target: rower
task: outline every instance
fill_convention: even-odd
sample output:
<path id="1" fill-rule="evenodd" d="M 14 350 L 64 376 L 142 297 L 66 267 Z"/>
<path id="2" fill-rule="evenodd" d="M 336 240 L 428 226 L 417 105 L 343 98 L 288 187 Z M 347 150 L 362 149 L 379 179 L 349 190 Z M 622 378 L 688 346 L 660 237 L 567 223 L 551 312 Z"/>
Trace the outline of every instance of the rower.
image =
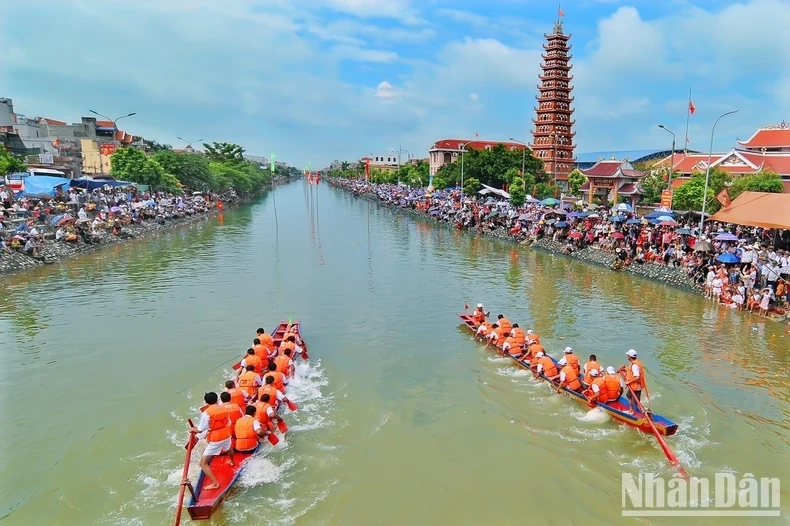
<path id="1" fill-rule="evenodd" d="M 591 379 L 588 390 L 586 392 L 588 400 L 591 404 L 596 402 L 603 403 L 608 403 L 608 393 L 604 378 L 599 375 L 599 369 L 592 369 L 587 373 Z"/>
<path id="2" fill-rule="evenodd" d="M 264 394 L 268 394 L 270 402 L 276 413 L 278 410 L 282 401 L 287 400 L 284 395 L 274 384 L 275 380 L 273 376 L 266 376 L 265 383 L 258 391 L 258 399 L 262 399 Z"/>
<path id="3" fill-rule="evenodd" d="M 641 401 L 641 393 L 645 386 L 645 372 L 643 364 L 637 357 L 637 352 L 633 349 L 629 349 L 626 353 L 629 364 L 620 368 L 626 372 L 625 383 L 631 389 L 625 394 L 631 406 L 631 411 L 634 412 L 638 410 L 637 401 Z M 631 391 L 633 391 L 636 401 L 632 399 Z"/>
<path id="4" fill-rule="evenodd" d="M 476 326 L 480 325 L 484 322 L 487 315 L 483 307 L 483 303 L 478 303 L 475 309 L 472 314 L 473 320 Z"/>
<path id="5" fill-rule="evenodd" d="M 227 380 L 225 383 L 225 392 L 229 393 L 231 401 L 236 404 L 241 408 L 246 407 L 246 393 L 242 389 L 238 388 L 233 380 Z"/>
<path id="6" fill-rule="evenodd" d="M 602 368 L 597 362 L 597 358 L 595 354 L 591 354 L 588 362 L 584 365 L 582 370 L 584 375 L 583 380 L 584 384 L 591 385 L 592 381 L 591 372 L 594 370 L 598 371 L 598 375 L 602 377 Z"/>
<path id="7" fill-rule="evenodd" d="M 274 361 L 276 368 L 276 370 L 288 377 L 293 376 L 294 371 L 294 367 L 292 357 L 292 349 L 286 348 L 283 354 L 277 357 Z"/>
<path id="8" fill-rule="evenodd" d="M 274 347 L 274 342 L 272 336 L 266 333 L 261 327 L 256 330 L 257 338 L 264 347 L 268 350 Z"/>
<path id="9" fill-rule="evenodd" d="M 267 432 L 261 425 L 259 421 L 255 418 L 256 410 L 255 406 L 251 405 L 246 408 L 246 414 L 236 422 L 234 429 L 236 438 L 236 451 L 244 453 L 253 451 L 259 444 L 259 439 L 266 436 Z"/>
<path id="10" fill-rule="evenodd" d="M 258 356 L 253 348 L 249 348 L 245 357 L 242 359 L 239 370 L 239 375 L 240 375 L 247 370 L 247 366 L 252 366 L 257 374 L 260 374 L 263 370 L 264 365 L 264 361 Z"/>
<path id="11" fill-rule="evenodd" d="M 211 459 L 217 455 L 228 451 L 228 464 L 234 467 L 235 463 L 231 440 L 231 434 L 229 426 L 229 416 L 226 408 L 219 405 L 217 393 L 209 392 L 204 395 L 204 401 L 209 406 L 203 411 L 198 427 L 191 427 L 190 431 L 194 433 L 206 433 L 207 446 L 200 460 L 200 467 L 211 483 L 203 486 L 203 490 L 219 489 L 219 483 L 210 466 Z"/>
<path id="12" fill-rule="evenodd" d="M 519 327 L 518 323 L 514 323 L 511 332 L 511 336 L 513 336 L 518 344 L 522 349 L 526 346 L 526 334 L 524 330 Z"/>
<path id="13" fill-rule="evenodd" d="M 541 351 L 540 351 L 535 354 L 536 361 L 536 365 L 533 366 L 534 370 L 534 376 L 538 377 L 541 373 L 551 381 L 554 381 L 559 375 L 556 365 L 552 359 Z"/>
<path id="14" fill-rule="evenodd" d="M 511 334 L 512 333 L 506 333 L 504 341 L 502 345 L 502 350 L 509 353 L 512 356 L 519 356 L 522 352 L 522 348 Z"/>
<path id="15" fill-rule="evenodd" d="M 501 314 L 500 313 L 497 317 L 498 319 L 497 324 L 507 332 L 509 333 L 512 329 L 512 325 L 510 321 Z"/>
<path id="16" fill-rule="evenodd" d="M 294 353 L 296 348 L 295 338 L 297 337 L 293 334 L 287 334 L 282 342 L 279 347 L 278 353 L 278 357 L 283 356 L 286 350 L 289 350 L 291 357 Z"/>
<path id="17" fill-rule="evenodd" d="M 540 343 L 540 339 L 539 335 L 535 334 L 532 329 L 528 329 L 526 332 L 527 336 L 527 340 L 534 340 L 538 343 Z"/>
<path id="18" fill-rule="evenodd" d="M 475 336 L 480 336 L 487 337 L 489 333 L 493 330 L 493 325 L 485 320 L 481 325 L 479 325 L 475 333 Z"/>
<path id="19" fill-rule="evenodd" d="M 498 347 L 504 340 L 506 332 L 502 327 L 501 328 L 497 322 L 492 327 L 492 331 L 489 333 L 488 338 L 491 343 Z"/>
<path id="20" fill-rule="evenodd" d="M 247 364 L 246 371 L 241 374 L 238 379 L 237 384 L 240 389 L 245 392 L 248 398 L 252 398 L 254 396 L 258 386 L 262 385 L 261 377 L 255 371 L 255 367 Z"/>
<path id="21" fill-rule="evenodd" d="M 220 392 L 220 402 L 221 406 L 226 408 L 230 423 L 231 432 L 233 432 L 236 423 L 244 414 L 242 407 L 232 401 L 232 396 L 226 391 Z M 247 407 L 245 403 L 243 407 Z"/>
<path id="22" fill-rule="evenodd" d="M 276 413 L 270 403 L 269 394 L 265 394 L 253 405 L 256 409 L 256 417 L 262 428 L 269 432 L 274 431 L 274 425 L 272 421 L 276 419 Z"/>
<path id="23" fill-rule="evenodd" d="M 580 374 L 580 364 L 579 360 L 577 356 L 573 354 L 573 349 L 568 345 L 564 350 L 564 359 L 566 360 L 567 364 L 574 368 L 577 378 Z"/>
<path id="24" fill-rule="evenodd" d="M 522 359 L 527 358 L 531 360 L 537 358 L 538 353 L 544 353 L 545 355 L 545 350 L 542 345 L 534 340 L 528 340 L 528 344 L 527 349 L 525 355 Z"/>
<path id="25" fill-rule="evenodd" d="M 268 372 L 264 375 L 263 380 L 264 382 L 267 376 L 274 376 L 274 384 L 277 389 L 284 393 L 286 387 L 288 383 L 288 380 L 285 375 L 277 370 L 277 365 L 273 362 L 268 363 Z"/>
<path id="26" fill-rule="evenodd" d="M 268 354 L 268 350 L 257 337 L 253 341 L 252 349 L 254 350 L 254 354 L 258 357 L 264 362 L 267 358 Z"/>
<path id="27" fill-rule="evenodd" d="M 559 375 L 559 382 L 557 390 L 557 394 L 561 392 L 563 387 L 567 387 L 571 391 L 579 392 L 581 388 L 581 383 L 579 380 L 578 373 L 571 363 L 568 363 L 566 357 L 564 357 L 558 361 L 558 364 L 561 368 Z"/>
<path id="28" fill-rule="evenodd" d="M 622 394 L 623 388 L 622 377 L 618 375 L 613 367 L 609 366 L 606 370 L 606 373 L 603 377 L 606 390 L 606 401 L 611 402 L 618 400 Z M 598 402 L 603 401 L 603 395 L 602 395 Z"/>

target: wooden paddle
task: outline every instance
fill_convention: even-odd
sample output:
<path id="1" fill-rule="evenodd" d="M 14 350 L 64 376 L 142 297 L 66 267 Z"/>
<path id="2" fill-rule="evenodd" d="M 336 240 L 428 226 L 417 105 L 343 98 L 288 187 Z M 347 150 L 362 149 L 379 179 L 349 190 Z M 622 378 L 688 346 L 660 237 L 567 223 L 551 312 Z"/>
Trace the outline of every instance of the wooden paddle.
<path id="1" fill-rule="evenodd" d="M 297 404 L 293 402 L 289 399 L 286 399 L 286 404 L 288 407 L 291 412 L 298 410 L 298 408 Z"/>
<path id="2" fill-rule="evenodd" d="M 678 458 L 670 448 L 661 434 L 659 433 L 652 420 L 652 414 L 647 413 L 639 400 L 630 386 L 626 382 L 626 388 L 631 395 L 631 399 L 636 405 L 647 421 L 662 450 L 672 466 L 676 468 L 681 475 L 687 480 L 689 479 L 689 475 L 682 466 Z M 620 375 L 625 382 L 626 377 L 624 372 L 620 370 Z"/>
<path id="3" fill-rule="evenodd" d="M 194 427 L 192 420 L 189 418 L 188 423 L 190 430 L 188 441 L 185 446 L 186 450 L 186 455 L 179 494 L 174 526 L 179 526 L 180 525 L 183 506 L 183 501 L 186 488 L 189 483 L 188 476 L 191 458 L 191 454 L 194 446 L 197 441 L 195 433 L 191 432 L 191 428 Z"/>
<path id="4" fill-rule="evenodd" d="M 284 420 L 280 419 L 279 419 L 277 423 L 277 426 L 280 432 L 284 434 L 288 432 L 288 427 Z"/>
<path id="5" fill-rule="evenodd" d="M 276 446 L 279 442 L 279 438 L 273 432 L 269 434 L 268 433 L 267 438 L 268 440 L 272 446 Z"/>

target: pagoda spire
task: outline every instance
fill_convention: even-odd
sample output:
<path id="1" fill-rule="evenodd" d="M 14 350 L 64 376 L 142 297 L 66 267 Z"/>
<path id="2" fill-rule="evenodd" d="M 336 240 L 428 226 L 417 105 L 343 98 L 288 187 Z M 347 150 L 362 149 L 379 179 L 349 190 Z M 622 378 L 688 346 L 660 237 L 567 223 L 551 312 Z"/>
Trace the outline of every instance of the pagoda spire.
<path id="1" fill-rule="evenodd" d="M 544 46 L 543 61 L 541 65 L 542 73 L 538 76 L 541 82 L 538 88 L 539 93 L 536 97 L 538 104 L 535 108 L 536 116 L 533 120 L 534 125 L 532 149 L 535 156 L 543 161 L 545 169 L 555 182 L 566 181 L 575 161 L 573 138 L 575 134 L 572 130 L 574 122 L 572 116 L 575 110 L 570 106 L 574 99 L 571 95 L 573 88 L 570 83 L 573 77 L 569 73 L 572 67 L 569 60 L 573 57 L 569 53 L 571 46 L 568 42 L 572 35 L 564 35 L 561 19 L 565 16 L 559 5 L 558 14 L 553 33 L 544 35 L 548 41 Z"/>

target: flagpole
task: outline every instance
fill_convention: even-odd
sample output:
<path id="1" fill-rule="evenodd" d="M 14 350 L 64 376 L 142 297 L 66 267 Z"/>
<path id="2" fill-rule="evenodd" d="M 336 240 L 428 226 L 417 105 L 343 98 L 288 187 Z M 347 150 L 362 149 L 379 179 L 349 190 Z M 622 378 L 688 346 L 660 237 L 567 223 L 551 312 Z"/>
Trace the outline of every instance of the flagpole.
<path id="1" fill-rule="evenodd" d="M 688 154 L 688 147 L 689 139 L 688 135 L 690 118 L 691 110 L 691 101 L 692 89 L 690 86 L 689 93 L 689 97 L 687 107 L 687 118 L 685 134 L 684 154 Z"/>

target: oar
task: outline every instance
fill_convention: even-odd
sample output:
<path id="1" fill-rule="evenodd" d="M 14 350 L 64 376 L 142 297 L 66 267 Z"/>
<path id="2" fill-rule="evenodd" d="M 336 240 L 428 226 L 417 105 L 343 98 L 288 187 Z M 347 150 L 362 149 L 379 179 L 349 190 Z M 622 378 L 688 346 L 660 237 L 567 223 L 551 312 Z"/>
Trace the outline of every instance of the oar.
<path id="1" fill-rule="evenodd" d="M 269 441 L 272 446 L 276 446 L 279 442 L 279 438 L 273 433 L 271 433 L 267 435 L 268 442 Z"/>
<path id="2" fill-rule="evenodd" d="M 288 432 L 288 427 L 284 420 L 280 419 L 279 419 L 277 423 L 277 426 L 280 432 L 284 434 Z"/>
<path id="3" fill-rule="evenodd" d="M 643 415 L 647 421 L 662 450 L 672 466 L 676 468 L 678 472 L 686 479 L 690 478 L 688 474 L 682 466 L 679 460 L 657 429 L 653 423 L 651 415 L 647 413 L 639 400 L 630 386 L 626 383 L 626 387 L 631 394 L 631 398 Z M 621 370 L 620 375 L 625 382 L 625 375 Z"/>
<path id="4" fill-rule="evenodd" d="M 174 525 L 179 526 L 181 521 L 181 517 L 183 506 L 183 501 L 187 484 L 189 483 L 188 478 L 192 450 L 195 444 L 196 440 L 195 434 L 191 432 L 191 428 L 194 427 L 191 419 L 189 419 L 188 423 L 190 430 L 189 437 L 186 446 L 186 455 L 182 477 L 181 485 L 179 493 L 178 502 Z"/>
<path id="5" fill-rule="evenodd" d="M 289 399 L 286 399 L 286 404 L 288 407 L 291 412 L 299 410 L 297 404 L 293 402 Z"/>

